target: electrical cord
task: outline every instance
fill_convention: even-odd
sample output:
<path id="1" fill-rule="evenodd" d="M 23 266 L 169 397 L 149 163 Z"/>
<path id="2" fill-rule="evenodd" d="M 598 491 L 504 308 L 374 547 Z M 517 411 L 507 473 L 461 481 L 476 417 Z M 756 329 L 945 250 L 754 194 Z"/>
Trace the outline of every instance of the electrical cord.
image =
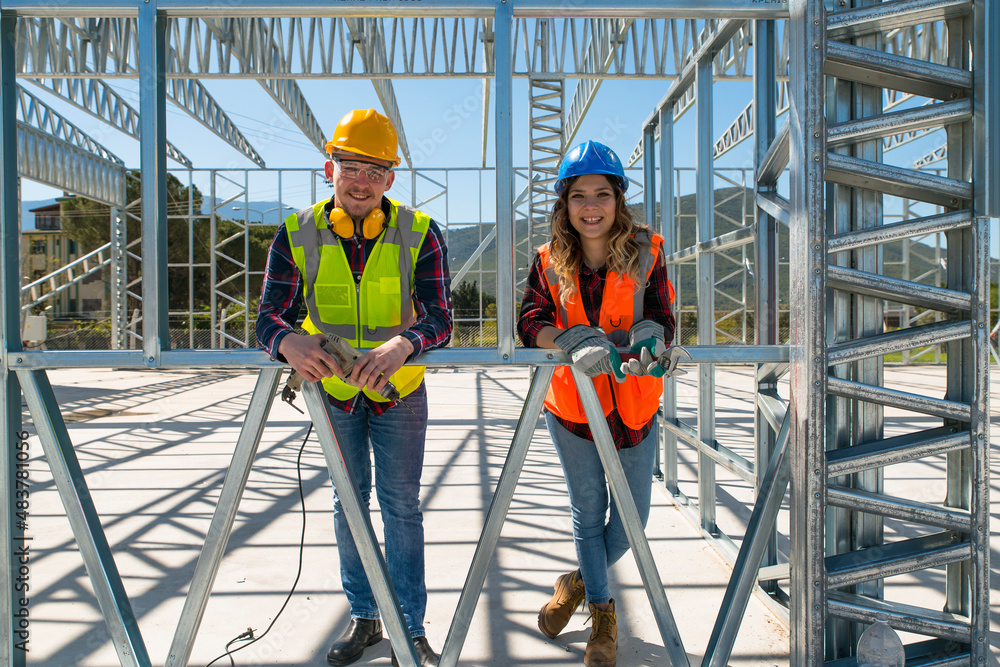
<path id="1" fill-rule="evenodd" d="M 303 563 L 305 533 L 306 527 L 306 511 L 302 481 L 301 466 L 301 460 L 304 449 L 312 430 L 311 422 L 297 455 L 296 464 L 298 487 L 302 517 L 302 525 L 299 548 L 297 573 L 291 588 L 279 610 L 263 633 L 255 637 L 252 627 L 226 643 L 226 651 L 205 666 L 209 667 L 225 657 L 229 658 L 230 665 L 234 667 L 236 663 L 233 658 L 233 654 L 252 645 L 268 634 L 287 605 L 295 591 L 301 575 Z M 234 649 L 230 650 L 230 646 L 240 641 L 247 642 Z"/>

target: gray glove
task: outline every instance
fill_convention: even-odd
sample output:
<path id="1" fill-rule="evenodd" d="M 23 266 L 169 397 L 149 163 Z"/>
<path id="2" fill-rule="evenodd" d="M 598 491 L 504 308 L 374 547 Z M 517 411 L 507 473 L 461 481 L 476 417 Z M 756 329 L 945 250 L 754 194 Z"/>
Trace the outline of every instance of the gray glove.
<path id="1" fill-rule="evenodd" d="M 557 346 L 569 355 L 575 367 L 590 378 L 602 374 L 613 374 L 617 382 L 625 382 L 625 373 L 621 370 L 622 362 L 619 354 L 602 329 L 585 325 L 575 325 L 557 336 L 553 341 Z"/>
<path id="2" fill-rule="evenodd" d="M 665 370 L 660 363 L 659 358 L 666 350 L 664 342 L 664 326 L 650 319 L 643 319 L 633 324 L 629 331 L 629 352 L 639 356 L 621 364 L 621 371 L 630 375 L 641 376 L 649 375 L 655 377 L 663 377 Z"/>

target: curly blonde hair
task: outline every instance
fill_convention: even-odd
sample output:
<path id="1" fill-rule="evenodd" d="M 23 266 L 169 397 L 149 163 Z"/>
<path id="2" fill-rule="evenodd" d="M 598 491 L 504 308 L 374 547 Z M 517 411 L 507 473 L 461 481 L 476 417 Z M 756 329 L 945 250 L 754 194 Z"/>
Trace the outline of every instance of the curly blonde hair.
<path id="1" fill-rule="evenodd" d="M 576 293 L 575 277 L 583 260 L 582 248 L 579 234 L 569 221 L 568 212 L 568 197 L 572 185 L 580 176 L 567 180 L 553 209 L 551 216 L 551 240 L 549 244 L 551 264 L 559 280 L 559 292 L 561 301 L 565 303 Z M 649 230 L 648 226 L 638 223 L 626 203 L 623 191 L 613 179 L 608 179 L 614 192 L 616 208 L 615 218 L 609 231 L 607 269 L 621 276 L 629 275 L 637 287 L 645 282 L 645 276 L 640 277 L 641 257 L 639 244 L 633 237 L 638 230 Z"/>

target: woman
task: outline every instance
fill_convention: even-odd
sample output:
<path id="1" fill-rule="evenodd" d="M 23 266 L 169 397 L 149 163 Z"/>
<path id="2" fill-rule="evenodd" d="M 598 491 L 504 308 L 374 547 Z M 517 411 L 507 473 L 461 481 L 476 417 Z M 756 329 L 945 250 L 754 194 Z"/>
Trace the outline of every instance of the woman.
<path id="1" fill-rule="evenodd" d="M 560 348 L 569 354 L 575 367 L 592 377 L 643 526 L 648 518 L 657 433 L 655 425 L 665 369 L 656 361 L 674 335 L 673 294 L 661 252 L 663 238 L 635 222 L 623 196 L 629 184 L 620 161 L 611 148 L 590 140 L 572 149 L 561 163 L 555 188 L 559 197 L 551 215 L 551 240 L 534 255 L 519 316 L 518 333 L 526 347 Z M 568 489 L 579 569 L 557 577 L 553 598 L 542 607 L 538 619 L 539 630 L 551 639 L 558 635 L 585 598 L 588 603 L 593 624 L 584 659 L 586 667 L 614 667 L 617 644 L 616 605 L 609 591 L 608 568 L 630 549 L 621 519 L 608 491 L 604 473 L 569 367 L 556 368 L 545 402 L 545 420 L 561 462 Z M 615 346 L 626 346 L 640 358 L 623 363 Z"/>

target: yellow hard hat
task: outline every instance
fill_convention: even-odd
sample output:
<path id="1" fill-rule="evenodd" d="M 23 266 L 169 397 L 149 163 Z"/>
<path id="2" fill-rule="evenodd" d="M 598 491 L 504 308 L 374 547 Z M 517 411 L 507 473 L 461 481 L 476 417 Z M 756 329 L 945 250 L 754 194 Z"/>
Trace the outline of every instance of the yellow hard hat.
<path id="1" fill-rule="evenodd" d="M 396 131 L 391 121 L 385 116 L 372 109 L 350 111 L 341 119 L 334 132 L 333 137 L 326 145 L 326 152 L 331 153 L 335 150 L 340 150 L 392 162 L 394 166 L 398 166 L 402 160 L 397 154 L 398 140 Z"/>

